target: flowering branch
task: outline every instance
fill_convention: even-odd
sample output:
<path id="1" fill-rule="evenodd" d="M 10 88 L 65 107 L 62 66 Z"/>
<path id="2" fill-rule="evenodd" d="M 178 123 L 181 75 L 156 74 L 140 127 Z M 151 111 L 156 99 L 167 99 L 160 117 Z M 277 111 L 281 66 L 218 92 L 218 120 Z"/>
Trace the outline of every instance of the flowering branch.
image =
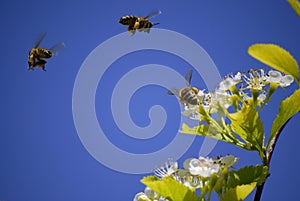
<path id="1" fill-rule="evenodd" d="M 290 86 L 294 80 L 299 80 L 299 73 L 297 63 L 289 53 L 278 46 L 266 44 L 260 44 L 249 47 L 249 54 L 280 71 L 270 70 L 266 73 L 265 69 L 250 70 L 246 73 L 239 72 L 234 75 L 230 74 L 225 77 L 214 91 L 210 92 L 206 92 L 200 89 L 196 95 L 198 105 L 193 105 L 185 102 L 182 114 L 192 119 L 199 121 L 199 125 L 192 128 L 184 123 L 180 132 L 190 134 L 194 134 L 214 138 L 234 145 L 249 151 L 257 151 L 262 161 L 262 165 L 250 166 L 236 170 L 232 170 L 232 165 L 236 163 L 238 159 L 231 155 L 215 159 L 201 157 L 188 159 L 183 163 L 184 169 L 179 169 L 177 162 L 170 160 L 166 162 L 164 166 L 156 168 L 154 172 L 156 176 L 143 178 L 142 182 L 147 186 L 145 191 L 137 194 L 134 201 L 140 201 L 168 200 L 179 201 L 185 200 L 192 201 L 210 201 L 212 192 L 217 193 L 221 201 L 234 201 L 245 199 L 249 193 L 257 187 L 254 200 L 259 201 L 261 197 L 266 179 L 269 174 L 270 161 L 273 154 L 276 143 L 284 127 L 293 116 L 300 111 L 300 89 L 296 90 L 292 95 L 281 102 L 279 112 L 274 121 L 272 127 L 267 143 L 264 142 L 265 137 L 264 126 L 260 118 L 259 114 L 270 100 L 273 93 L 280 87 L 282 88 Z M 268 51 L 272 53 L 276 59 L 270 57 L 268 53 L 266 59 L 265 55 Z M 286 66 L 281 66 L 288 64 L 294 65 L 294 67 Z M 198 189 L 200 193 L 200 198 L 197 194 Z M 284 74 L 281 72 L 289 72 L 290 74 Z"/>
<path id="2" fill-rule="evenodd" d="M 179 169 L 177 162 L 170 160 L 160 167 L 155 169 L 155 176 L 151 176 L 143 178 L 142 181 L 147 186 L 143 192 L 137 193 L 133 201 L 165 201 L 169 200 L 178 201 L 201 201 L 210 200 L 212 192 L 215 191 L 219 196 L 221 200 L 227 201 L 239 200 L 243 199 L 255 188 L 256 184 L 261 184 L 265 179 L 268 173 L 267 168 L 262 166 L 248 166 L 237 171 L 235 170 L 231 170 L 232 165 L 236 163 L 238 159 L 230 154 L 224 157 L 218 157 L 217 159 L 200 157 L 199 159 L 195 158 L 186 159 L 183 165 L 185 169 Z M 200 197 L 197 196 L 196 191 L 199 189 L 201 193 Z"/>
<path id="3" fill-rule="evenodd" d="M 262 161 L 262 165 L 249 166 L 233 171 L 232 166 L 239 160 L 230 154 L 224 157 L 210 158 L 199 157 L 185 160 L 183 169 L 178 168 L 178 163 L 170 159 L 163 165 L 155 169 L 154 176 L 145 177 L 142 182 L 147 186 L 143 192 L 137 193 L 133 201 L 209 201 L 213 192 L 217 193 L 221 201 L 238 201 L 243 200 L 256 188 L 255 201 L 260 201 L 266 180 L 269 175 L 269 168 L 276 144 L 284 128 L 291 118 L 300 111 L 300 89 L 296 90 L 292 95 L 281 102 L 279 111 L 273 123 L 267 143 L 264 142 L 265 137 L 264 127 L 259 114 L 269 101 L 272 95 L 277 89 L 290 86 L 295 80 L 300 88 L 299 68 L 297 62 L 288 51 L 274 44 L 256 44 L 247 49 L 250 55 L 263 63 L 275 69 L 266 73 L 264 69 L 250 70 L 246 73 L 240 73 L 227 75 L 213 92 L 206 92 L 190 86 L 191 70 L 187 73 L 186 78 L 188 86 L 184 88 L 184 93 L 193 101 L 189 101 L 180 96 L 179 90 L 174 90 L 173 94 L 177 94 L 179 101 L 185 105 L 182 114 L 192 119 L 199 121 L 199 125 L 192 128 L 183 123 L 180 133 L 193 134 L 209 137 L 229 143 L 249 151 L 257 151 Z M 300 3 L 296 0 L 287 0 L 296 12 L 300 17 Z M 214 118 L 213 114 L 217 114 L 218 118 Z"/>

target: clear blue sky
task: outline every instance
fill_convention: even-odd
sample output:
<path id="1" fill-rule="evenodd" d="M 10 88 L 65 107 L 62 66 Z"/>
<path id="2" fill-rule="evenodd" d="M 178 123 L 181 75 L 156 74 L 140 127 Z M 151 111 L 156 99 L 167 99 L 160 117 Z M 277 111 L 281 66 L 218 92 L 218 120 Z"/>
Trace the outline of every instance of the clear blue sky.
<path id="1" fill-rule="evenodd" d="M 127 174 L 110 169 L 93 158 L 82 144 L 74 124 L 72 110 L 72 95 L 76 77 L 83 62 L 93 49 L 103 42 L 116 35 L 124 32 L 128 29 L 117 22 L 122 15 L 144 15 L 160 9 L 163 13 L 152 20 L 161 23 L 155 27 L 170 30 L 183 34 L 198 43 L 210 56 L 223 76 L 230 72 L 245 71 L 251 68 L 266 67 L 246 54 L 248 47 L 255 43 L 275 43 L 287 49 L 300 63 L 300 20 L 286 1 L 241 1 L 235 0 L 223 2 L 219 1 L 139 1 L 135 0 L 125 1 L 57 1 L 43 1 L 29 0 L 27 1 L 1 1 L 0 6 L 1 41 L 0 80 L 0 200 L 9 201 L 61 201 L 132 200 L 136 192 L 143 191 L 144 187 L 139 181 L 145 174 Z M 127 55 L 112 64 L 99 82 L 95 98 L 95 109 L 98 120 L 106 136 L 115 146 L 132 153 L 146 153 L 158 150 L 167 145 L 177 134 L 180 115 L 176 99 L 166 94 L 166 89 L 152 85 L 141 88 L 132 96 L 129 106 L 129 112 L 133 121 L 141 128 L 149 124 L 148 112 L 150 107 L 158 104 L 165 108 L 168 118 L 162 131 L 156 137 L 146 140 L 135 139 L 124 134 L 117 126 L 113 119 L 110 103 L 112 92 L 117 81 L 126 73 L 138 66 L 153 63 L 168 66 L 182 75 L 193 67 L 183 60 L 165 52 L 146 50 Z M 299 199 L 298 188 L 300 177 L 298 173 L 300 166 L 298 160 L 299 124 L 300 118 L 299 113 L 286 127 L 277 145 L 271 164 L 271 173 L 264 190 L 262 200 L 295 200 Z M 66 45 L 58 54 L 47 63 L 47 73 L 41 70 L 27 71 L 27 62 L 28 52 L 42 32 L 48 32 L 42 46 L 49 47 L 62 40 Z M 233 154 L 241 158 L 236 167 L 260 163 L 257 153 L 249 153 L 220 142 L 209 155 L 211 156 Z M 277 111 L 280 99 L 291 94 L 295 88 L 295 82 L 292 87 L 277 91 L 272 100 L 261 114 L 268 133 Z M 179 160 L 181 165 L 185 158 L 197 156 L 203 140 L 200 136 L 194 142 L 190 148 Z M 200 75 L 195 73 L 191 83 L 199 88 L 206 88 Z M 148 33 L 136 33 L 135 38 Z M 101 59 L 108 59 L 105 54 Z M 111 155 L 103 150 L 104 154 Z"/>

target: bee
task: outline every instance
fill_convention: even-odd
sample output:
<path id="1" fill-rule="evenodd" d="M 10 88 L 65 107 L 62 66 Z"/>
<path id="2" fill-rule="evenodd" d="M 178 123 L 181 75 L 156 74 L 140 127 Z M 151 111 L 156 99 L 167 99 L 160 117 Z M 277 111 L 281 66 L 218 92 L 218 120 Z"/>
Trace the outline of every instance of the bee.
<path id="1" fill-rule="evenodd" d="M 195 106 L 199 105 L 200 102 L 197 96 L 197 95 L 199 91 L 197 88 L 191 86 L 190 84 L 192 76 L 192 70 L 190 70 L 186 73 L 185 77 L 186 83 L 186 87 L 185 87 L 180 90 L 176 88 L 171 88 L 173 89 L 168 90 L 168 94 L 172 95 L 176 95 L 178 98 L 179 102 L 186 106 Z"/>
<path id="2" fill-rule="evenodd" d="M 145 17 L 129 16 L 123 16 L 119 21 L 120 24 L 128 26 L 128 33 L 129 31 L 132 35 L 135 34 L 136 30 L 140 31 L 139 32 L 143 31 L 149 33 L 152 26 L 156 25 L 160 23 L 154 23 L 148 20 L 150 18 L 160 14 L 162 12 L 160 11 L 156 11 L 152 13 L 151 13 Z"/>
<path id="3" fill-rule="evenodd" d="M 45 66 L 46 62 L 47 63 L 44 59 L 48 59 L 52 57 L 55 53 L 56 54 L 59 49 L 63 46 L 64 46 L 64 43 L 59 43 L 50 48 L 51 49 L 43 48 L 39 47 L 41 43 L 46 35 L 46 33 L 44 33 L 37 42 L 35 46 L 29 51 L 28 66 L 28 70 L 34 70 L 34 68 L 38 67 L 44 69 L 42 70 L 46 71 Z"/>

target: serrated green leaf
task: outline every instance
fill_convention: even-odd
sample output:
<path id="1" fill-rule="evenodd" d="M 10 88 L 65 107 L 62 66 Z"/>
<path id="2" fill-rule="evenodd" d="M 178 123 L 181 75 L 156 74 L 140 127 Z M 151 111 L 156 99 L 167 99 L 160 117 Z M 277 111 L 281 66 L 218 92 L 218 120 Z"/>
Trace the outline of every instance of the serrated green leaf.
<path id="1" fill-rule="evenodd" d="M 244 105 L 242 109 L 235 113 L 231 113 L 227 114 L 227 116 L 231 121 L 231 127 L 234 132 L 241 137 L 244 141 L 252 144 L 256 149 L 256 150 L 261 151 L 263 146 L 264 134 L 264 128 L 263 124 L 260 119 L 257 111 L 253 107 L 246 105 Z"/>
<path id="2" fill-rule="evenodd" d="M 232 170 L 229 172 L 221 174 L 223 175 L 218 180 L 215 186 L 214 187 L 214 191 L 218 194 L 220 198 L 224 197 L 225 194 L 232 189 L 234 189 L 238 186 L 245 185 L 253 184 L 254 183 L 257 185 L 261 185 L 266 179 L 268 175 L 268 167 L 266 166 L 261 166 L 258 165 L 254 166 L 247 166 L 238 170 Z M 242 192 L 238 192 L 240 197 L 241 195 L 242 197 Z M 227 196 L 231 195 L 230 192 Z"/>
<path id="3" fill-rule="evenodd" d="M 299 17 L 300 17 L 300 2 L 299 2 L 296 0 L 288 0 L 289 3 L 292 7 Z"/>
<path id="4" fill-rule="evenodd" d="M 267 146 L 268 147 L 271 141 L 274 137 L 276 134 L 285 123 L 297 113 L 300 112 L 300 89 L 298 89 L 289 97 L 282 101 L 280 105 L 279 112 L 276 117 L 272 125 L 272 130 L 271 128 L 270 136 L 268 141 Z"/>
<path id="5" fill-rule="evenodd" d="M 268 168 L 267 166 L 263 166 L 257 165 L 255 166 L 247 166 L 238 170 L 233 170 L 229 172 L 228 177 L 227 185 L 225 185 L 229 188 L 234 188 L 237 186 L 241 185 L 250 184 L 254 182 L 258 185 L 262 184 L 265 180 L 268 174 Z"/>
<path id="6" fill-rule="evenodd" d="M 273 68 L 286 74 L 292 75 L 298 84 L 299 84 L 299 71 L 297 62 L 289 52 L 277 45 L 273 44 L 256 44 L 249 47 L 248 52 L 251 56 L 265 64 L 268 65 Z"/>
<path id="7" fill-rule="evenodd" d="M 159 178 L 152 176 L 148 176 L 150 177 L 146 177 L 141 180 L 142 183 L 149 187 L 160 195 L 166 198 L 171 201 L 197 201 L 200 199 L 199 198 L 194 191 L 182 184 L 177 181 L 172 177 L 166 177 L 161 179 L 157 179 Z"/>
<path id="8" fill-rule="evenodd" d="M 220 201 L 241 201 L 245 199 L 254 189 L 256 186 L 256 182 L 251 183 L 246 185 L 240 185 L 234 188 L 232 188 L 225 193 L 223 197 L 221 197 Z"/>

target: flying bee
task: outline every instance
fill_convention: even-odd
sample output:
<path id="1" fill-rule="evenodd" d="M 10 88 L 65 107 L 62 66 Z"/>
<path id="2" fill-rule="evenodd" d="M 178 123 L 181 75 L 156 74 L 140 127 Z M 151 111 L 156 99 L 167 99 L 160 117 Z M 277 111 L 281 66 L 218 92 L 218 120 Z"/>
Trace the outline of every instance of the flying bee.
<path id="1" fill-rule="evenodd" d="M 160 11 L 156 11 L 152 13 L 151 13 L 145 17 L 129 16 L 123 16 L 119 21 L 120 24 L 128 26 L 128 32 L 129 32 L 133 35 L 136 31 L 137 29 L 140 33 L 141 31 L 148 32 L 149 34 L 151 27 L 160 23 L 154 23 L 148 20 L 150 18 L 160 14 L 162 12 Z"/>
<path id="2" fill-rule="evenodd" d="M 199 91 L 197 88 L 193 87 L 192 88 L 190 84 L 192 75 L 192 70 L 190 70 L 186 73 L 185 77 L 186 83 L 186 87 L 185 87 L 180 90 L 176 88 L 171 88 L 173 89 L 168 90 L 168 94 L 172 95 L 176 95 L 178 98 L 179 102 L 186 106 L 194 106 L 199 105 L 200 102 L 197 96 L 197 95 Z"/>
<path id="3" fill-rule="evenodd" d="M 46 72 L 45 65 L 47 62 L 43 59 L 48 59 L 52 57 L 55 53 L 56 54 L 59 49 L 63 46 L 64 46 L 64 43 L 59 43 L 50 48 L 51 49 L 43 48 L 39 47 L 41 43 L 46 35 L 46 34 L 47 33 L 43 34 L 37 42 L 35 46 L 29 51 L 28 66 L 28 70 L 34 70 L 35 66 L 36 67 L 42 68 Z"/>

